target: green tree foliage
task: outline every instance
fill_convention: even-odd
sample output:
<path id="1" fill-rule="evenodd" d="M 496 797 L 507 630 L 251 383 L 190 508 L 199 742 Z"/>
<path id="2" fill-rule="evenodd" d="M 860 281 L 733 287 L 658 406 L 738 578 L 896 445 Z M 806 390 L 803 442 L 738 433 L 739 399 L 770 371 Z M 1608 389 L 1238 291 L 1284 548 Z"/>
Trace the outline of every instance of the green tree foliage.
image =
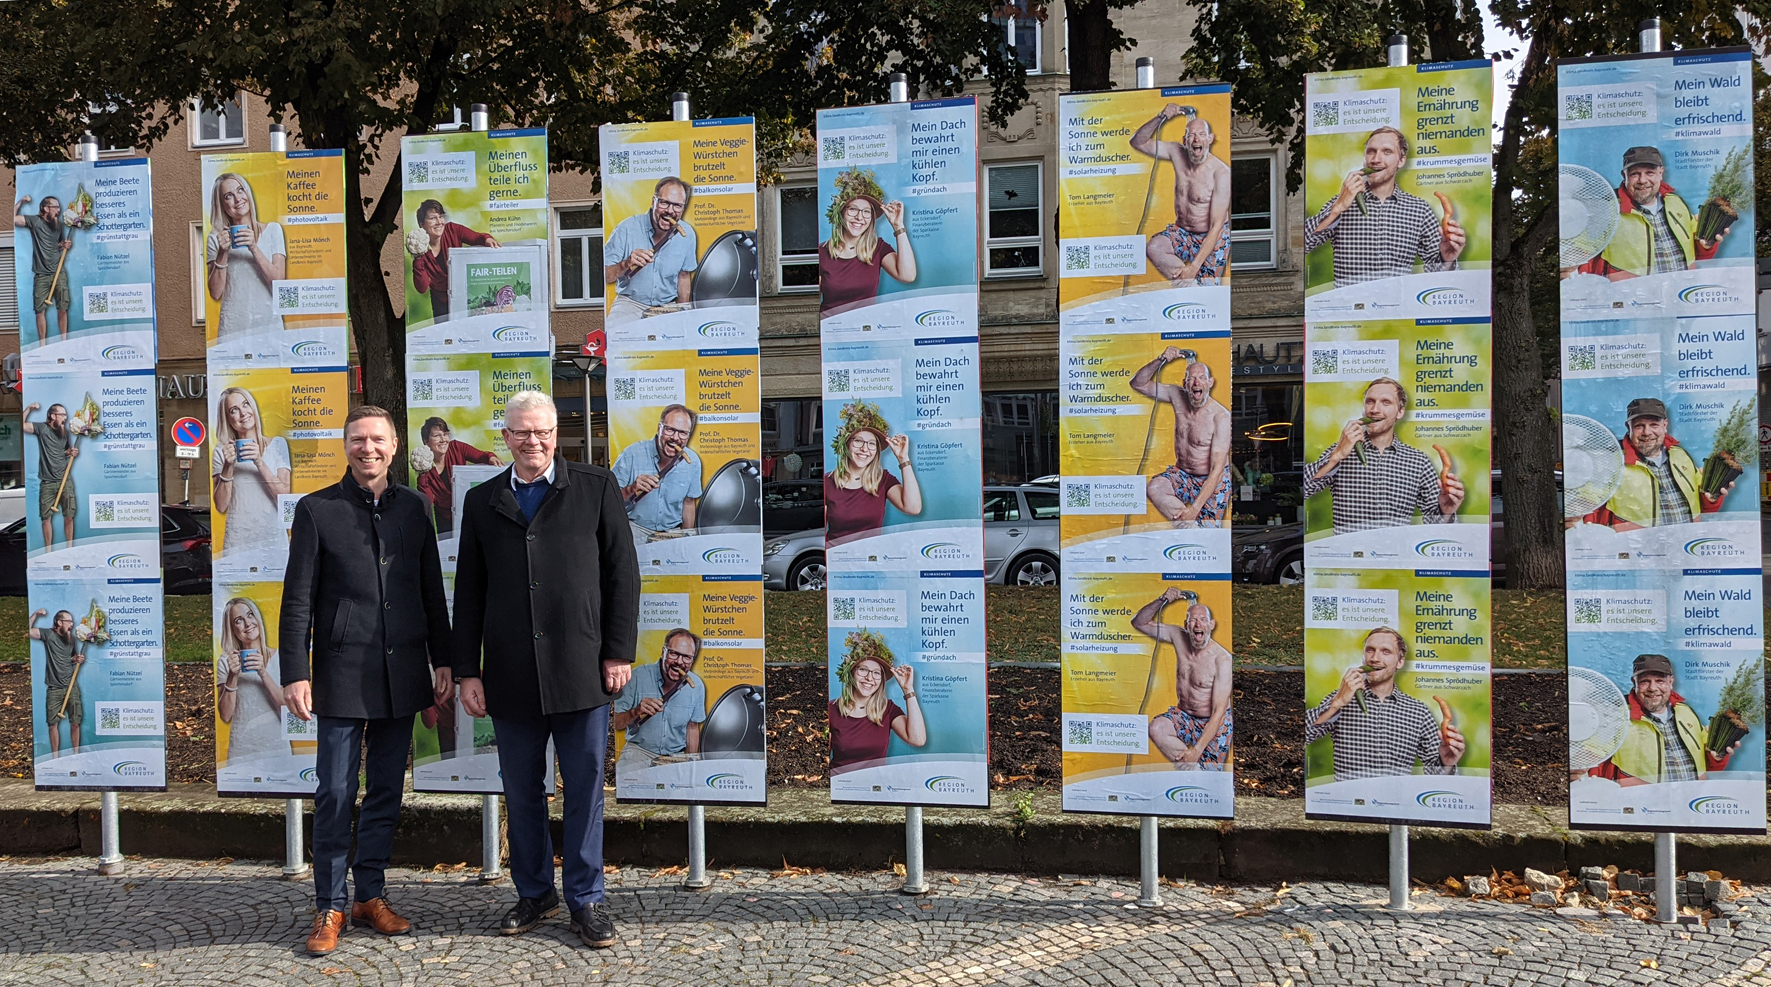
<path id="1" fill-rule="evenodd" d="M 668 117 L 670 91 L 693 92 L 699 115 L 755 115 L 765 158 L 806 149 L 816 108 L 884 101 L 887 71 L 908 72 L 914 92 L 955 94 L 982 68 L 990 80 L 989 116 L 1002 122 L 1026 100 L 1024 73 L 988 20 L 990 0 L 891 0 L 873 5 L 814 0 L 718 0 L 690 5 L 659 0 L 17 0 L 0 5 L 0 36 L 7 38 L 7 57 L 0 61 L 0 160 L 60 160 L 88 126 L 111 144 L 151 149 L 201 96 L 218 102 L 244 90 L 264 101 L 307 147 L 345 150 L 348 198 L 362 207 L 347 212 L 351 313 L 366 398 L 404 416 L 404 328 L 382 264 L 382 246 L 398 225 L 401 200 L 399 137 L 425 132 L 472 102 L 488 103 L 494 125 L 547 126 L 555 169 L 595 170 L 598 125 Z"/>

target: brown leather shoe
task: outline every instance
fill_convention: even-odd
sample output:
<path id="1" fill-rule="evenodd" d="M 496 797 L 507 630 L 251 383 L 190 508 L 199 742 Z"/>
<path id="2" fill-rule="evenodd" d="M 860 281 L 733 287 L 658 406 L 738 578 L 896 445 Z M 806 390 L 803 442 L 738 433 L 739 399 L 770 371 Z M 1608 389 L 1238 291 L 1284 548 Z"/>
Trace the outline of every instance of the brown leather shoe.
<path id="1" fill-rule="evenodd" d="M 312 929 L 306 941 L 306 949 L 310 954 L 319 955 L 327 954 L 335 950 L 344 931 L 347 915 L 342 911 L 328 909 L 316 915 Z"/>
<path id="2" fill-rule="evenodd" d="M 393 911 L 385 897 L 379 897 L 366 902 L 357 902 L 352 906 L 351 917 L 353 926 L 369 927 L 385 935 L 400 935 L 410 931 L 410 923 Z"/>

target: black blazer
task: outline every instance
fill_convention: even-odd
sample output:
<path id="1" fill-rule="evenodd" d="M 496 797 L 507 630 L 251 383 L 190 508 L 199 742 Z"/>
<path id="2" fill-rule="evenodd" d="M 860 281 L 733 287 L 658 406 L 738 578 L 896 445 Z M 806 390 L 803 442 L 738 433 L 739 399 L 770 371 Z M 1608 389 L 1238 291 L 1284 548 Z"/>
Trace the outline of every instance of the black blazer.
<path id="1" fill-rule="evenodd" d="M 313 708 L 316 715 L 361 719 L 409 717 L 434 703 L 431 668 L 448 666 L 451 657 L 448 611 L 430 503 L 425 494 L 391 483 L 376 507 L 372 495 L 347 473 L 340 482 L 302 497 L 296 508 L 284 586 L 279 627 L 281 677 L 284 684 L 313 678 Z M 310 633 L 313 660 L 310 674 Z"/>
<path id="2" fill-rule="evenodd" d="M 455 673 L 458 678 L 481 677 L 490 716 L 533 716 L 574 712 L 603 706 L 615 697 L 604 689 L 603 666 L 609 662 L 632 662 L 635 657 L 640 590 L 637 554 L 617 481 L 608 469 L 556 459 L 554 478 L 531 523 L 525 519 L 511 488 L 512 468 L 470 490 L 462 509 L 455 589 Z"/>

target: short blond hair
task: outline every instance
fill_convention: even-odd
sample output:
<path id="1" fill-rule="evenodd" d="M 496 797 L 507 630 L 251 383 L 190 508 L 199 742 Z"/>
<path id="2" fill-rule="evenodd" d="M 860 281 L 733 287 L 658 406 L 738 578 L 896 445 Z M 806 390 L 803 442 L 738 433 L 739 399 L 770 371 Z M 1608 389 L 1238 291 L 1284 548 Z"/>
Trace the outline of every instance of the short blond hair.
<path id="1" fill-rule="evenodd" d="M 558 416 L 557 408 L 552 398 L 547 394 L 538 390 L 528 389 L 516 392 L 505 403 L 504 410 L 506 419 L 513 412 L 544 410 L 557 420 Z"/>

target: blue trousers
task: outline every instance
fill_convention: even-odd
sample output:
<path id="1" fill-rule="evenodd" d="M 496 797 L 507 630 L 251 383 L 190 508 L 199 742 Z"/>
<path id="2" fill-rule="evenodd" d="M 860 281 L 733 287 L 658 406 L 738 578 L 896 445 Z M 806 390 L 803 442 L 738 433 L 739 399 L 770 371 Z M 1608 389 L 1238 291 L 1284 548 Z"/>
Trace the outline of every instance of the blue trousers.
<path id="1" fill-rule="evenodd" d="M 357 902 L 368 901 L 384 895 L 384 871 L 389 864 L 399 815 L 412 732 L 412 717 L 365 720 L 318 716 L 317 785 L 313 831 L 313 863 L 316 909 L 347 911 L 351 896 L 346 881 L 347 864 L 354 870 Z M 355 859 L 351 861 L 352 811 L 357 799 L 360 761 L 367 784 L 357 827 Z M 367 757 L 360 756 L 366 736 Z"/>
<path id="2" fill-rule="evenodd" d="M 564 845 L 561 849 L 565 904 L 573 911 L 604 900 L 603 845 L 604 764 L 609 736 L 609 705 L 571 713 L 526 717 L 493 717 L 506 802 L 510 873 L 519 896 L 540 899 L 554 886 L 553 863 L 554 855 L 544 785 L 550 766 L 546 756 L 548 738 L 553 740 L 564 786 Z"/>

